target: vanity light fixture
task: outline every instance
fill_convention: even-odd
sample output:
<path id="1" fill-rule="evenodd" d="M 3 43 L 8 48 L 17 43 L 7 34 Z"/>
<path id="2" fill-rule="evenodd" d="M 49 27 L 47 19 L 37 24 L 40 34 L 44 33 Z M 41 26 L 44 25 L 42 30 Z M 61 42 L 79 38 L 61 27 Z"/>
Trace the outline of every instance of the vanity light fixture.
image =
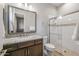
<path id="1" fill-rule="evenodd" d="M 27 3 L 19 3 L 17 4 L 20 8 L 20 6 L 29 10 L 34 11 L 34 9 L 32 5 L 28 5 Z"/>
<path id="2" fill-rule="evenodd" d="M 22 6 L 22 3 L 19 3 L 16 5 L 21 6 Z"/>
<path id="3" fill-rule="evenodd" d="M 60 16 L 59 15 L 58 19 L 62 19 L 64 17 Z"/>
<path id="4" fill-rule="evenodd" d="M 29 10 L 32 10 L 33 9 L 32 5 L 30 5 L 28 6 Z"/>
<path id="5" fill-rule="evenodd" d="M 25 7 L 28 7 L 27 3 L 25 3 Z"/>
<path id="6" fill-rule="evenodd" d="M 17 3 L 18 6 L 24 7 L 28 7 L 27 3 Z"/>

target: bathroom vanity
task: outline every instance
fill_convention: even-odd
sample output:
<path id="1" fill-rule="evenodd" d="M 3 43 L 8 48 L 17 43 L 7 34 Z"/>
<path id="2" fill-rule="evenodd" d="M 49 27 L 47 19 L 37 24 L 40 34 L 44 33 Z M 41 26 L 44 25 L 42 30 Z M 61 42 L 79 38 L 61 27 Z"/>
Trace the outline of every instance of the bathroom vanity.
<path id="1" fill-rule="evenodd" d="M 5 56 L 42 56 L 43 54 L 43 38 L 42 37 L 38 35 L 33 35 L 36 34 L 36 17 L 37 19 L 36 15 L 37 16 L 36 12 L 31 11 L 24 9 L 26 8 L 17 7 L 19 6 L 7 5 L 6 3 L 4 10 L 4 19 L 5 33 L 6 39 L 5 37 L 3 49 L 7 49 L 7 54 L 6 52 Z M 32 35 L 29 35 L 30 34 Z"/>
<path id="2" fill-rule="evenodd" d="M 33 36 L 28 36 L 28 38 L 27 37 L 23 39 L 23 38 L 20 38 L 20 39 L 19 38 L 18 39 L 14 39 L 14 41 L 11 41 L 12 39 L 7 39 L 5 40 L 3 49 L 7 49 L 7 53 L 5 54 L 5 56 L 42 56 L 43 55 L 43 40 L 41 36 L 33 35 Z M 16 41 L 16 42 L 15 42 Z"/>

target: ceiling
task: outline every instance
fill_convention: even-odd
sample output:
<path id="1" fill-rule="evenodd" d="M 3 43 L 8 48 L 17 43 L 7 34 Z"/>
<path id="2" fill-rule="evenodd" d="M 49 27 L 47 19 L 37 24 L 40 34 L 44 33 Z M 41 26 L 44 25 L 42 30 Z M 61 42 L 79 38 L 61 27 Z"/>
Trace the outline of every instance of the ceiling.
<path id="1" fill-rule="evenodd" d="M 53 6 L 58 7 L 62 6 L 64 3 L 52 3 Z"/>
<path id="2" fill-rule="evenodd" d="M 55 7 L 59 7 L 63 5 L 64 4 L 66 3 L 28 3 L 33 5 L 34 4 L 42 4 L 47 5 L 51 5 Z"/>

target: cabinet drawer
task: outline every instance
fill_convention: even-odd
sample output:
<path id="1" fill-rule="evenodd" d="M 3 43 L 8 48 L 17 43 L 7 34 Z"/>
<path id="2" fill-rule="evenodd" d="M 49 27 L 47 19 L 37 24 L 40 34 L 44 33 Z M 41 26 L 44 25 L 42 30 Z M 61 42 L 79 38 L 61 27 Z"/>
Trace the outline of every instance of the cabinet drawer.
<path id="1" fill-rule="evenodd" d="M 18 50 L 11 52 L 11 56 L 24 56 L 25 54 L 25 49 L 18 49 Z"/>
<path id="2" fill-rule="evenodd" d="M 39 40 L 35 40 L 35 44 L 37 44 L 42 43 L 42 39 L 37 39 Z"/>
<path id="3" fill-rule="evenodd" d="M 4 47 L 2 48 L 7 49 L 7 52 L 10 52 L 15 50 L 18 49 L 17 44 L 13 44 L 9 45 L 2 46 Z"/>
<path id="4" fill-rule="evenodd" d="M 18 48 L 22 48 L 34 45 L 34 41 L 26 41 L 28 42 L 23 42 L 18 44 Z"/>

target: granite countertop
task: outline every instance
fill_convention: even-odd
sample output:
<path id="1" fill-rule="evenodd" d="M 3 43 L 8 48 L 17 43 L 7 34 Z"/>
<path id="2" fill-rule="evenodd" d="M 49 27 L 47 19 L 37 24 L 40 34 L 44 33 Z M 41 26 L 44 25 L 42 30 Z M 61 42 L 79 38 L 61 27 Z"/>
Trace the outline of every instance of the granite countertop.
<path id="1" fill-rule="evenodd" d="M 38 35 L 30 35 L 32 36 L 27 36 L 23 37 L 25 36 L 21 37 L 8 38 L 5 39 L 3 45 L 4 43 L 4 45 L 17 43 L 22 42 L 33 40 L 35 40 L 43 38 L 42 36 Z"/>

